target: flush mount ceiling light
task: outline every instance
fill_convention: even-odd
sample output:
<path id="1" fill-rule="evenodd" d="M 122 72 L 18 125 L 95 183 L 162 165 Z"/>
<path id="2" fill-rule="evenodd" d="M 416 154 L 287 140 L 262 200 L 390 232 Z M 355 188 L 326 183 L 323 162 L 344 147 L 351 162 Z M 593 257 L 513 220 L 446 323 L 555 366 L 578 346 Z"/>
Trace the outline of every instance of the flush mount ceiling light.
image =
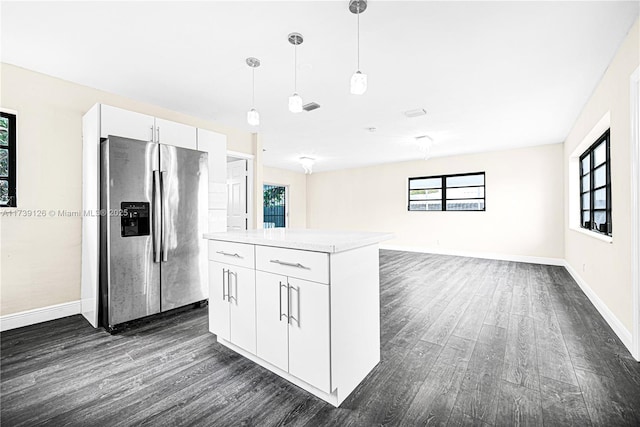
<path id="1" fill-rule="evenodd" d="M 303 109 L 303 102 L 301 96 L 297 92 L 297 46 L 303 43 L 303 36 L 299 33 L 294 33 L 288 34 L 288 41 L 294 45 L 294 93 L 289 97 L 288 106 L 290 111 L 294 113 L 300 113 Z"/>
<path id="2" fill-rule="evenodd" d="M 304 168 L 305 174 L 311 174 L 312 172 L 312 168 L 314 164 L 315 160 L 314 158 L 306 157 L 301 157 L 300 156 L 299 161 L 303 168 Z"/>
<path id="3" fill-rule="evenodd" d="M 361 95 L 367 90 L 367 75 L 360 71 L 360 42 L 359 19 L 360 14 L 364 12 L 367 8 L 367 0 L 350 0 L 349 5 L 349 10 L 353 13 L 357 15 L 357 71 L 352 75 L 350 83 L 350 90 L 352 94 Z"/>
<path id="4" fill-rule="evenodd" d="M 252 105 L 251 109 L 247 113 L 247 121 L 249 125 L 254 126 L 258 126 L 260 121 L 259 113 L 255 108 L 255 69 L 260 66 L 260 62 L 258 58 L 250 57 L 245 60 L 247 64 L 252 70 Z"/>

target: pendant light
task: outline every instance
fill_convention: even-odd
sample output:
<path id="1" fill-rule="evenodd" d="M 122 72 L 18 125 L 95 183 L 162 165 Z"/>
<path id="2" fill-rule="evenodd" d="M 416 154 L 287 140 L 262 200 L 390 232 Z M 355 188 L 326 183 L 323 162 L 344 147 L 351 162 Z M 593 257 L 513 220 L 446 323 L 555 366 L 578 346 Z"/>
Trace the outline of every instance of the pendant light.
<path id="1" fill-rule="evenodd" d="M 294 45 L 294 93 L 289 97 L 288 104 L 289 110 L 294 113 L 300 113 L 303 109 L 303 102 L 301 96 L 297 92 L 297 46 L 303 43 L 303 36 L 299 33 L 290 33 L 288 36 L 288 41 Z"/>
<path id="2" fill-rule="evenodd" d="M 252 70 L 252 105 L 251 109 L 247 113 L 247 121 L 249 125 L 254 126 L 258 126 L 260 121 L 259 113 L 255 108 L 255 69 L 260 66 L 260 60 L 254 57 L 250 57 L 245 59 L 247 64 Z"/>
<path id="3" fill-rule="evenodd" d="M 367 0 L 350 0 L 349 5 L 349 10 L 353 13 L 357 15 L 357 71 L 352 75 L 350 83 L 350 90 L 352 94 L 361 95 L 367 90 L 367 75 L 360 71 L 360 43 L 359 16 L 367 9 Z"/>

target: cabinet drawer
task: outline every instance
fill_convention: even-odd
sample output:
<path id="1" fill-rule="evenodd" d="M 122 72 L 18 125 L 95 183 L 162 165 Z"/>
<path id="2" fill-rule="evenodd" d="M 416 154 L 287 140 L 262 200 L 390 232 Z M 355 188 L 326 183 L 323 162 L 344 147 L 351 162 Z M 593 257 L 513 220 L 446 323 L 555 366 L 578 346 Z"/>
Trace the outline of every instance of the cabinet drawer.
<path id="1" fill-rule="evenodd" d="M 210 240 L 209 243 L 209 260 L 211 260 L 233 265 L 255 269 L 254 256 L 254 245 L 248 244 Z"/>
<path id="2" fill-rule="evenodd" d="M 327 284 L 329 283 L 329 255 L 325 253 L 291 249 L 263 246 L 256 246 L 256 269 L 281 275 Z"/>

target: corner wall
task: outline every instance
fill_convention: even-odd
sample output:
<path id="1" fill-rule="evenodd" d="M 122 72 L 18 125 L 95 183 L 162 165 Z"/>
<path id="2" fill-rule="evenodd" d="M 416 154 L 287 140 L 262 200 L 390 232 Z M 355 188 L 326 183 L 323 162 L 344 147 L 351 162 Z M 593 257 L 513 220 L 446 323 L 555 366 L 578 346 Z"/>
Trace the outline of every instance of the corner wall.
<path id="1" fill-rule="evenodd" d="M 1 106 L 18 111 L 18 150 L 17 159 L 18 209 L 4 208 L 0 211 L 0 316 L 80 300 L 81 238 L 81 216 L 59 216 L 60 211 L 81 211 L 82 157 L 82 115 L 96 103 L 103 103 L 226 134 L 228 138 L 228 149 L 252 154 L 252 138 L 250 133 L 220 126 L 214 123 L 108 93 L 7 64 L 1 64 L 0 72 Z M 43 212 L 44 216 L 25 216 L 30 212 Z"/>
<path id="2" fill-rule="evenodd" d="M 564 252 L 563 227 L 562 144 L 553 144 L 502 151 L 436 158 L 427 160 L 388 164 L 370 167 L 313 174 L 307 177 L 307 227 L 312 228 L 341 229 L 393 232 L 396 237 L 385 245 L 407 250 L 460 254 L 485 257 L 562 263 Z M 486 212 L 408 212 L 407 207 L 407 179 L 412 177 L 486 171 Z"/>
<path id="3" fill-rule="evenodd" d="M 636 21 L 591 97 L 577 119 L 564 144 L 564 164 L 568 165 L 572 154 L 605 114 L 610 113 L 612 208 L 613 241 L 609 243 L 569 228 L 569 215 L 576 214 L 569 209 L 569 202 L 565 200 L 564 232 L 565 236 L 565 256 L 569 269 L 591 299 L 621 338 L 629 346 L 633 329 L 631 261 L 631 136 L 630 77 L 640 64 L 640 44 L 639 21 Z M 565 170 L 564 187 L 568 193 L 571 178 Z"/>

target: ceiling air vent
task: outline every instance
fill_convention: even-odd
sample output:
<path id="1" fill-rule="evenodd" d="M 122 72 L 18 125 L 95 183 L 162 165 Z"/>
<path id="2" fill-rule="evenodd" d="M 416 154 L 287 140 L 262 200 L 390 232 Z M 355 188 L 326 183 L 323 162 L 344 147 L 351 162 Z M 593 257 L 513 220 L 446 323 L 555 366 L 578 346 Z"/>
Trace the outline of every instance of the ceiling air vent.
<path id="1" fill-rule="evenodd" d="M 404 112 L 403 114 L 408 118 L 412 118 L 422 116 L 427 114 L 426 110 L 421 108 L 419 109 L 409 110 Z"/>
<path id="2" fill-rule="evenodd" d="M 320 108 L 320 105 L 315 102 L 311 102 L 311 103 L 306 104 L 303 106 L 303 110 L 308 112 Z"/>

